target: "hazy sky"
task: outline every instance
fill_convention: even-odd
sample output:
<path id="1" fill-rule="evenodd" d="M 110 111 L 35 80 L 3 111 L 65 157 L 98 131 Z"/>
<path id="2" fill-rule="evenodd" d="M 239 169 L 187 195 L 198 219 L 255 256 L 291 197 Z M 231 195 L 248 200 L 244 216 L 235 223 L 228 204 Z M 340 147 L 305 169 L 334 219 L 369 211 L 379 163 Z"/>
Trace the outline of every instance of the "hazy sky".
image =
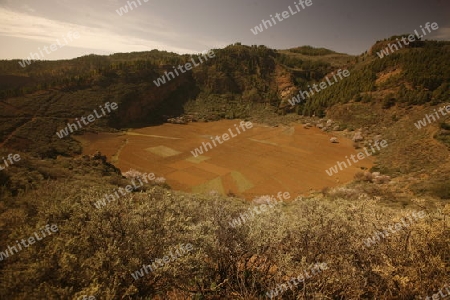
<path id="1" fill-rule="evenodd" d="M 359 54 L 365 51 L 376 41 L 396 34 L 409 33 L 428 22 L 437 22 L 440 28 L 425 37 L 432 39 L 441 39 L 450 40 L 450 0 L 312 0 L 313 5 L 307 8 L 257 35 L 253 34 L 250 29 L 269 19 L 269 15 L 286 11 L 290 5 L 295 10 L 294 0 L 138 0 L 134 0 L 139 6 L 121 16 L 115 11 L 128 4 L 126 0 L 0 0 L 0 59 L 26 58 L 31 52 L 38 52 L 38 48 L 48 47 L 58 39 L 64 44 L 63 36 L 67 38 L 69 32 L 78 32 L 79 38 L 69 42 L 67 46 L 60 48 L 45 55 L 45 59 L 50 60 L 75 57 L 90 53 L 107 54 L 118 52 L 146 51 L 154 49 L 165 50 L 180 53 L 197 53 L 215 47 L 221 47 L 233 43 L 265 45 L 277 49 L 283 49 L 305 45 L 328 48 L 340 52 Z"/>

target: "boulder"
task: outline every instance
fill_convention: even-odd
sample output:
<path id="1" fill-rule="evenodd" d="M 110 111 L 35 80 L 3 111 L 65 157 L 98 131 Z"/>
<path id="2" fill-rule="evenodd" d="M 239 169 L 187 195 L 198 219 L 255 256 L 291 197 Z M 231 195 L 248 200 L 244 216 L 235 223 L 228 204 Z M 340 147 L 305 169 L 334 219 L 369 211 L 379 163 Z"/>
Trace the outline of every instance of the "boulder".
<path id="1" fill-rule="evenodd" d="M 372 179 L 372 182 L 376 184 L 382 184 L 390 182 L 391 180 L 390 176 L 385 175 L 382 175 L 378 176 Z"/>
<path id="2" fill-rule="evenodd" d="M 372 174 L 368 171 L 364 171 L 363 176 L 365 181 L 372 181 L 373 179 Z"/>
<path id="3" fill-rule="evenodd" d="M 391 177 L 386 175 L 381 175 L 381 173 L 379 172 L 373 172 L 372 175 L 372 182 L 376 184 L 382 184 L 387 183 L 391 181 Z"/>
<path id="4" fill-rule="evenodd" d="M 359 142 L 364 140 L 364 138 L 361 131 L 357 131 L 357 133 L 356 131 L 352 139 L 355 142 Z"/>
<path id="5" fill-rule="evenodd" d="M 335 137 L 331 137 L 330 140 L 331 143 L 339 143 L 337 138 Z"/>

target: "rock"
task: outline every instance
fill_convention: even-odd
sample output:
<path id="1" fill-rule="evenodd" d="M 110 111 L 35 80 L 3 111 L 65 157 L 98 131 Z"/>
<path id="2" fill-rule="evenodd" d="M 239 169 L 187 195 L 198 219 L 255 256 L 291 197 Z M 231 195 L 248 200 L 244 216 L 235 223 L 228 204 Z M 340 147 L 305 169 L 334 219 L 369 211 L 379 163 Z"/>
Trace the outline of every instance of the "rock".
<path id="1" fill-rule="evenodd" d="M 331 143 L 339 143 L 337 138 L 335 137 L 331 137 L 330 140 Z"/>
<path id="2" fill-rule="evenodd" d="M 371 172 L 367 171 L 364 171 L 364 176 L 371 176 L 372 175 Z"/>
<path id="3" fill-rule="evenodd" d="M 185 118 L 183 117 L 177 117 L 175 118 L 170 118 L 166 121 L 173 124 L 187 124 L 187 122 Z"/>
<path id="4" fill-rule="evenodd" d="M 333 125 L 333 121 L 330 119 L 328 119 L 326 123 L 326 126 L 331 127 Z"/>
<path id="5" fill-rule="evenodd" d="M 388 183 L 390 181 L 390 177 L 388 176 L 382 175 L 372 179 L 372 182 L 376 184 L 381 184 Z"/>
<path id="6" fill-rule="evenodd" d="M 333 131 L 339 131 L 340 127 L 341 126 L 337 125 L 333 127 Z"/>
<path id="7" fill-rule="evenodd" d="M 380 184 L 389 183 L 391 181 L 391 177 L 386 175 L 381 175 L 380 172 L 373 172 L 372 174 L 372 178 L 373 176 L 372 182 L 376 184 Z"/>
<path id="8" fill-rule="evenodd" d="M 317 124 L 316 127 L 320 129 L 324 127 L 325 126 L 321 123 Z"/>
<path id="9" fill-rule="evenodd" d="M 355 142 L 359 142 L 364 140 L 364 138 L 361 132 L 359 131 L 355 132 L 355 133 L 352 139 Z"/>
<path id="10" fill-rule="evenodd" d="M 253 199 L 253 204 L 257 205 L 266 204 L 271 204 L 273 201 L 272 197 L 268 195 L 263 196 L 257 197 Z"/>
<path id="11" fill-rule="evenodd" d="M 312 127 L 312 124 L 310 123 L 305 123 L 307 124 L 303 125 L 303 128 L 308 129 Z"/>

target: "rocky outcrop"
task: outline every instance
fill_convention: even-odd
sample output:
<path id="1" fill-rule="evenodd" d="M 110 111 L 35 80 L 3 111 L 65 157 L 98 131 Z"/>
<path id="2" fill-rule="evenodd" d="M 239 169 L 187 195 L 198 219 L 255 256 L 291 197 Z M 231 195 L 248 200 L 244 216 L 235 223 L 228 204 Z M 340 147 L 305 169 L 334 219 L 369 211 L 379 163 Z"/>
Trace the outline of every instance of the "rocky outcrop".
<path id="1" fill-rule="evenodd" d="M 336 137 L 332 137 L 331 139 L 330 137 L 330 142 L 333 143 L 339 143 L 338 139 Z"/>
<path id="2" fill-rule="evenodd" d="M 360 142 L 364 140 L 364 138 L 361 131 L 356 131 L 352 139 L 355 142 Z"/>
<path id="3" fill-rule="evenodd" d="M 188 122 L 188 120 L 184 117 L 183 116 L 181 117 L 171 118 L 167 119 L 168 124 L 169 123 L 176 124 L 187 124 Z"/>
<path id="4" fill-rule="evenodd" d="M 364 181 L 371 182 L 375 184 L 383 184 L 388 183 L 391 181 L 391 177 L 386 175 L 383 175 L 379 172 L 374 172 L 372 173 L 368 171 L 364 171 L 366 172 L 359 172 L 355 174 L 355 180 L 358 181 Z"/>
<path id="5" fill-rule="evenodd" d="M 376 184 L 382 184 L 387 183 L 391 181 L 391 177 L 386 175 L 381 175 L 381 173 L 379 172 L 374 172 L 370 175 L 372 175 L 372 182 Z"/>
<path id="6" fill-rule="evenodd" d="M 287 103 L 288 99 L 292 98 L 292 95 L 296 94 L 297 90 L 293 80 L 292 75 L 291 73 L 287 71 L 279 65 L 278 64 L 275 68 L 276 73 L 275 74 L 275 80 L 278 90 L 278 95 L 282 100 L 280 104 L 280 108 L 284 107 Z"/>

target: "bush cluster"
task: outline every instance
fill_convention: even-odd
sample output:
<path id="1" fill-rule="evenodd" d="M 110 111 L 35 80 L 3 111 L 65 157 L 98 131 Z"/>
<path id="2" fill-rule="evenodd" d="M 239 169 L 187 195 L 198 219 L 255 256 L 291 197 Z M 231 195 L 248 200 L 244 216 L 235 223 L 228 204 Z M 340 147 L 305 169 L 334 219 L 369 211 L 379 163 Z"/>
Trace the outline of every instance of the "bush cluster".
<path id="1" fill-rule="evenodd" d="M 363 248 L 363 240 L 374 235 L 374 231 L 397 221 L 409 212 L 382 206 L 377 199 L 348 187 L 346 193 L 331 190 L 330 195 L 305 198 L 282 204 L 279 210 L 255 217 L 253 221 L 237 228 L 229 227 L 229 221 L 247 209 L 251 204 L 213 194 L 204 196 L 175 192 L 156 186 L 144 191 L 130 194 L 100 211 L 93 209 L 93 202 L 102 196 L 102 189 L 77 182 L 65 183 L 56 181 L 45 183 L 39 188 L 2 203 L 0 207 L 1 238 L 0 252 L 19 238 L 26 237 L 42 224 L 50 223 L 58 225 L 59 233 L 36 244 L 0 263 L 0 294 L 5 299 L 77 299 L 84 295 L 93 295 L 100 299 L 263 299 L 267 291 L 301 273 L 315 263 L 325 262 L 329 269 L 282 294 L 284 299 L 412 299 L 417 296 L 431 294 L 448 279 L 450 233 L 448 229 L 449 219 L 430 211 L 422 222 L 378 243 L 370 249 Z M 181 243 L 191 243 L 195 250 L 135 282 L 130 274 Z M 448 204 L 441 209 L 446 215 L 450 210 Z"/>

